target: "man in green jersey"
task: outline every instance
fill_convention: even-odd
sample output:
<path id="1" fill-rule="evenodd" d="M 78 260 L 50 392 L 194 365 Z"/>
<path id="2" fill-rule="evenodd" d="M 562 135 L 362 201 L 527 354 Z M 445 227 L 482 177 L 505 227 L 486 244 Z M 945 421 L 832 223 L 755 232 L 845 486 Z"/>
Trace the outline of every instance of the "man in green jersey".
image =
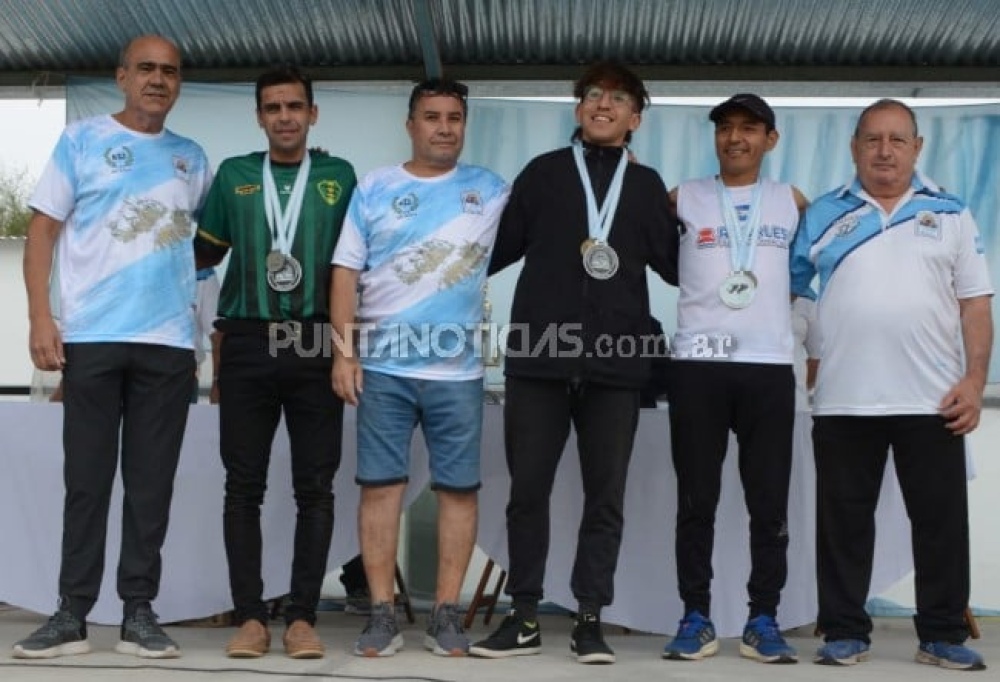
<path id="1" fill-rule="evenodd" d="M 222 334 L 219 375 L 221 456 L 225 468 L 224 537 L 238 630 L 225 649 L 229 657 L 258 657 L 269 651 L 268 611 L 262 598 L 260 507 L 264 498 L 271 444 L 283 410 L 289 435 L 294 493 L 298 509 L 284 643 L 286 654 L 295 658 L 322 658 L 325 650 L 313 627 L 333 529 L 333 478 L 340 463 L 343 405 L 330 385 L 331 355 L 323 349 L 329 338 L 329 286 L 332 255 L 357 177 L 348 161 L 307 149 L 307 136 L 318 115 L 310 79 L 287 67 L 263 73 L 256 83 L 257 120 L 268 139 L 268 150 L 226 159 L 219 168 L 206 203 L 194 247 L 200 265 L 217 262 L 230 253 L 219 302 L 217 327 Z"/>

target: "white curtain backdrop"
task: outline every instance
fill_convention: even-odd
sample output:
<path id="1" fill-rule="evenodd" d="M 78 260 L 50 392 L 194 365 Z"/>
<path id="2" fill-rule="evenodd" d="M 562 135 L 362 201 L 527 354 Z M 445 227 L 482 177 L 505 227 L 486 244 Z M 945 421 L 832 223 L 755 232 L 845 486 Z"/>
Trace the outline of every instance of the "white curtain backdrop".
<path id="1" fill-rule="evenodd" d="M 1000 248 L 997 223 L 1000 216 L 1000 105 L 917 107 L 919 130 L 926 140 L 919 168 L 941 185 L 968 202 L 981 228 L 995 283 L 1000 277 Z M 310 142 L 352 162 L 360 175 L 379 166 L 398 163 L 410 157 L 410 145 L 404 129 L 407 95 L 349 91 L 329 84 L 315 84 L 319 120 L 310 136 Z M 776 107 L 780 142 L 766 158 L 764 169 L 766 176 L 793 183 L 812 199 L 843 184 L 854 176 L 848 143 L 861 108 Z M 487 166 L 511 181 L 531 157 L 566 144 L 575 126 L 572 103 L 475 99 L 471 100 L 464 161 Z M 255 121 L 253 84 L 186 84 L 167 126 L 202 143 L 214 167 L 226 157 L 265 148 L 265 139 Z M 644 114 L 641 127 L 634 135 L 632 149 L 640 161 L 657 169 L 669 188 L 688 178 L 713 174 L 717 168 L 708 106 L 655 105 Z M 111 79 L 71 79 L 67 87 L 67 116 L 69 120 L 120 110 L 121 96 Z M 490 293 L 496 323 L 507 322 L 517 265 L 492 279 Z M 675 326 L 675 292 L 650 274 L 653 310 L 668 332 Z M 991 382 L 1000 381 L 1000 363 L 993 363 Z M 571 95 L 571 85 L 567 83 L 564 92 L 552 92 L 553 96 Z"/>

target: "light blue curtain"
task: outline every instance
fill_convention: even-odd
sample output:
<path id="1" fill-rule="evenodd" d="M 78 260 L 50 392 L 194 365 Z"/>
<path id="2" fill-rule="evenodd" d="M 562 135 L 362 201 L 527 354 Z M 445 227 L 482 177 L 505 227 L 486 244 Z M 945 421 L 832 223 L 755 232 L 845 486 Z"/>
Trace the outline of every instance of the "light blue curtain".
<path id="1" fill-rule="evenodd" d="M 983 234 L 994 282 L 1000 281 L 1000 237 L 997 232 L 1000 209 L 1000 105 L 918 107 L 918 121 L 925 143 L 919 166 L 929 177 L 968 202 Z M 463 160 L 489 167 L 511 181 L 531 157 L 566 144 L 575 126 L 572 103 L 472 99 Z M 770 177 L 793 183 L 811 199 L 842 185 L 854 176 L 848 145 L 860 107 L 826 108 L 775 108 L 780 139 L 777 148 L 766 157 L 764 172 Z M 315 90 L 320 116 L 309 141 L 351 161 L 360 173 L 410 158 L 410 145 L 404 129 L 407 96 L 348 92 L 319 83 Z M 187 84 L 169 120 L 169 128 L 202 142 L 214 166 L 228 156 L 264 148 L 265 140 L 255 121 L 253 84 Z M 657 169 L 669 188 L 685 179 L 712 174 L 718 170 L 707 106 L 655 105 L 644 113 L 641 128 L 635 133 L 632 148 L 640 161 Z M 109 79 L 71 79 L 67 87 L 67 118 L 72 119 L 120 110 L 121 94 Z M 495 321 L 507 322 L 517 265 L 490 280 Z M 669 332 L 675 325 L 675 293 L 651 274 L 650 283 L 653 311 Z M 993 363 L 990 382 L 1000 381 L 1000 359 Z M 552 92 L 554 97 L 572 92 L 568 83 L 562 92 Z"/>

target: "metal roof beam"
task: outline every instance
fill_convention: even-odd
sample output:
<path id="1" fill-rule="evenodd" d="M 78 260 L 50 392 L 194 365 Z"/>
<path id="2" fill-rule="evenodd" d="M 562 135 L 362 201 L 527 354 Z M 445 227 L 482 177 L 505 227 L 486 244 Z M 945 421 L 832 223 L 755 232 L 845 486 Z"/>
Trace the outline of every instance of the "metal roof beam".
<path id="1" fill-rule="evenodd" d="M 423 58 L 426 79 L 439 78 L 443 75 L 443 70 L 429 5 L 429 0 L 413 0 L 413 7 L 418 39 L 420 44 Z"/>

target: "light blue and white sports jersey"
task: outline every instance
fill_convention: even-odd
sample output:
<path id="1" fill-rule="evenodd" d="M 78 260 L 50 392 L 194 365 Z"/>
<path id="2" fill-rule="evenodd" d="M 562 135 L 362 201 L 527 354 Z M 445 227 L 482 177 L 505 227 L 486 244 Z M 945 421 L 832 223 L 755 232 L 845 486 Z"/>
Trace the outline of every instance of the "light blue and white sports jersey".
<path id="1" fill-rule="evenodd" d="M 354 191 L 332 263 L 360 271 L 358 321 L 362 325 L 360 359 L 363 369 L 404 377 L 438 380 L 468 380 L 482 377 L 483 371 L 479 329 L 483 314 L 483 293 L 487 269 L 500 217 L 509 193 L 509 186 L 497 175 L 481 167 L 462 164 L 444 175 L 428 178 L 413 176 L 400 165 L 378 169 L 365 176 Z"/>
<path id="2" fill-rule="evenodd" d="M 960 198 L 944 193 L 929 181 L 915 175 L 910 188 L 889 214 L 856 181 L 821 197 L 807 209 L 791 251 L 792 293 L 807 296 L 814 274 L 819 273 L 818 323 L 820 336 L 819 371 L 813 409 L 815 415 L 855 415 L 860 416 L 937 414 L 940 401 L 964 373 L 962 334 L 958 300 L 993 294 L 977 224 Z"/>
<path id="3" fill-rule="evenodd" d="M 164 130 L 156 134 L 143 134 L 119 124 L 111 115 L 75 121 L 65 129 L 29 203 L 32 208 L 64 224 L 57 245 L 60 322 L 64 342 L 133 342 L 192 348 L 194 341 L 195 270 L 191 242 L 197 215 L 211 182 L 211 172 L 203 149 L 193 141 Z"/>

